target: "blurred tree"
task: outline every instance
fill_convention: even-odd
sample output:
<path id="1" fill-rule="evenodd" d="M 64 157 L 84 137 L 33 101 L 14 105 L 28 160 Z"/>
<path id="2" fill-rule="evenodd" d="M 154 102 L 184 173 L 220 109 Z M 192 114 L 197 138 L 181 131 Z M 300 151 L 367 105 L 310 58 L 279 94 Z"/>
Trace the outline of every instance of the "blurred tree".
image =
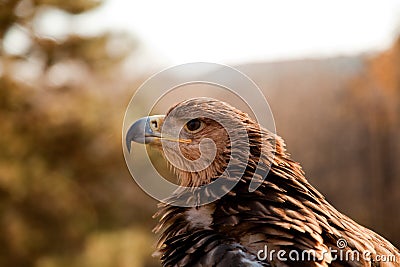
<path id="1" fill-rule="evenodd" d="M 362 137 L 360 144 L 364 152 L 359 155 L 360 163 L 363 167 L 364 187 L 368 196 L 365 200 L 373 211 L 369 219 L 378 231 L 386 233 L 393 243 L 400 247 L 400 234 L 399 230 L 400 214 L 400 209 L 397 203 L 400 203 L 400 168 L 398 161 L 400 154 L 400 141 L 399 137 L 400 125 L 400 35 L 391 48 L 372 58 L 367 60 L 364 72 L 352 80 L 350 94 L 352 113 L 356 115 L 359 132 L 358 136 Z"/>
<path id="2" fill-rule="evenodd" d="M 135 40 L 123 33 L 106 33 L 94 36 L 85 36 L 74 33 L 73 22 L 76 16 L 92 10 L 100 5 L 102 1 L 86 0 L 67 1 L 57 0 L 2 0 L 0 4 L 0 224 L 0 266 L 90 266 L 92 262 L 86 254 L 93 250 L 93 240 L 97 240 L 96 233 L 109 231 L 124 232 L 132 223 L 150 219 L 150 214 L 146 213 L 146 201 L 137 200 L 146 197 L 139 189 L 125 185 L 130 181 L 120 150 L 120 127 L 126 99 L 118 89 L 125 87 L 118 82 L 118 71 L 124 60 L 136 46 Z M 39 22 L 45 18 L 50 12 L 67 17 L 70 25 L 56 35 L 44 34 Z M 131 251 L 132 255 L 140 255 L 131 261 L 143 265 L 141 252 Z M 110 246 L 117 247 L 118 240 L 111 234 Z M 128 261 L 118 266 L 136 266 Z M 110 251 L 109 258 L 118 253 Z M 149 211 L 155 202 L 149 202 Z M 133 246 L 128 246 L 125 253 Z M 115 266 L 111 261 L 108 266 Z M 144 252 L 150 254 L 149 248 Z M 142 237 L 138 242 L 144 242 Z"/>

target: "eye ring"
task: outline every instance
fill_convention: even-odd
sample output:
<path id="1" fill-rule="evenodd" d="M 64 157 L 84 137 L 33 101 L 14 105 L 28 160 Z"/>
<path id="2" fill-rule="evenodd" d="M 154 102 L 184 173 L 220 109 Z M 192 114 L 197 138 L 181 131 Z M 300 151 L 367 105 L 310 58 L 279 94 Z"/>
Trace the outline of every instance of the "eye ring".
<path id="1" fill-rule="evenodd" d="M 186 131 L 190 132 L 191 133 L 196 133 L 203 129 L 204 125 L 203 121 L 202 121 L 199 119 L 195 118 L 195 119 L 190 120 L 186 123 L 184 127 Z"/>

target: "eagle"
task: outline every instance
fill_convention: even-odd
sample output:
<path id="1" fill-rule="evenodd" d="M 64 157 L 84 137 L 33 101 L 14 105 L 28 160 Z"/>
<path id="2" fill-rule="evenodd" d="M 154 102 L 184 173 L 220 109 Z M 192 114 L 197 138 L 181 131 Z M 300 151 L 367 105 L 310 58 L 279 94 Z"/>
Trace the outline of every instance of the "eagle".
<path id="1" fill-rule="evenodd" d="M 148 145 L 160 151 L 176 175 L 179 188 L 166 200 L 160 202 L 158 211 L 154 217 L 160 219 L 154 230 L 159 236 L 156 253 L 160 258 L 162 266 L 355 266 L 400 266 L 400 251 L 387 240 L 371 230 L 357 223 L 333 207 L 320 192 L 308 182 L 300 164 L 294 161 L 287 152 L 282 138 L 261 126 L 247 114 L 224 102 L 211 98 L 202 97 L 185 100 L 171 107 L 165 116 L 159 115 L 145 117 L 138 120 L 130 126 L 126 134 L 126 145 L 130 153 L 132 141 Z M 183 201 L 192 201 L 193 205 L 178 205 Z M 213 144 L 204 147 L 204 140 L 211 140 Z M 255 190 L 250 190 L 253 180 L 257 181 Z M 221 182 L 213 187 L 206 187 L 217 181 Z M 194 190 L 199 188 L 208 188 L 205 190 Z M 212 159 L 206 154 L 212 154 Z"/>

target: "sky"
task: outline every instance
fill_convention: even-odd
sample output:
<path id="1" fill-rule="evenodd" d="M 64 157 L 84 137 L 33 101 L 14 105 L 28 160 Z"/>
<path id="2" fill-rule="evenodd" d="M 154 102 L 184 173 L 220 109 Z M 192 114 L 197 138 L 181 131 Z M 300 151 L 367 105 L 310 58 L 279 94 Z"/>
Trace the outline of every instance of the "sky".
<path id="1" fill-rule="evenodd" d="M 390 46 L 400 28 L 400 0 L 394 0 L 346 0 L 327 1 L 321 0 L 307 0 L 299 1 L 282 0 L 278 1 L 262 0 L 237 1 L 233 0 L 204 0 L 200 1 L 178 0 L 158 1 L 152 0 L 140 1 L 108 0 L 100 8 L 81 17 L 76 24 L 77 31 L 84 33 L 108 30 L 129 32 L 135 35 L 141 43 L 141 52 L 149 58 L 164 64 L 178 64 L 199 61 L 233 64 L 258 61 L 272 61 L 302 58 L 348 55 L 382 50 Z M 49 31 L 57 31 L 57 24 L 53 17 L 53 23 L 44 23 Z"/>

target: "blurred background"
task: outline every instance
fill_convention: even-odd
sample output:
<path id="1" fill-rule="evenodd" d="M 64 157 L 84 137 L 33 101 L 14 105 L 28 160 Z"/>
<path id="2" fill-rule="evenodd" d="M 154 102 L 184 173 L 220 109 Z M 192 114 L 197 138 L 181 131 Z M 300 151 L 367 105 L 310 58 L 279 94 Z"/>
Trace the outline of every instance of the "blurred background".
<path id="1" fill-rule="evenodd" d="M 156 201 L 145 194 L 135 183 L 126 168 L 121 149 L 121 129 L 125 109 L 135 91 L 146 78 L 168 66 L 194 61 L 210 61 L 235 66 L 253 79 L 263 91 L 270 104 L 275 117 L 277 131 L 286 141 L 293 158 L 301 163 L 310 181 L 340 210 L 362 224 L 372 228 L 400 247 L 400 65 L 400 3 L 396 1 L 249 1 L 245 3 L 226 1 L 124 1 L 70 0 L 0 0 L 0 266 L 41 267 L 66 266 L 159 266 L 151 256 L 156 237 L 150 232 L 156 222 L 150 218 L 156 209 Z"/>

